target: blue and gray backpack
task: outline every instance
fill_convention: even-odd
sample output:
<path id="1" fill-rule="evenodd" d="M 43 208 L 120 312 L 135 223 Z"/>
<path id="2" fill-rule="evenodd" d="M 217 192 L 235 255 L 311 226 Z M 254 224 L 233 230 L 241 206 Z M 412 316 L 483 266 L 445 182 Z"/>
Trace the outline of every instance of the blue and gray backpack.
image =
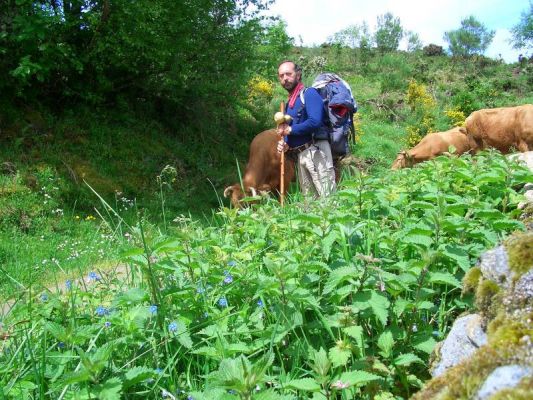
<path id="1" fill-rule="evenodd" d="M 344 156 L 349 153 L 349 136 L 351 131 L 355 136 L 355 131 L 353 123 L 353 116 L 357 111 L 357 105 L 350 88 L 349 84 L 336 74 L 332 73 L 322 73 L 315 78 L 312 87 L 316 88 L 323 100 L 324 104 L 324 126 L 314 135 L 314 139 L 321 140 L 327 139 L 330 143 L 333 157 L 338 158 Z M 300 97 L 302 104 L 305 104 L 304 96 L 302 90 Z"/>

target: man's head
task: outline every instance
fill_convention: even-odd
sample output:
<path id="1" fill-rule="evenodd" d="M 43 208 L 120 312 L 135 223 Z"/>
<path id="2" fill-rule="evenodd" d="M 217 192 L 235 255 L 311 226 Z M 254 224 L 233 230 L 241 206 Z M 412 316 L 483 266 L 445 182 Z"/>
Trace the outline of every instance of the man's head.
<path id="1" fill-rule="evenodd" d="M 281 84 L 287 91 L 291 92 L 297 85 L 301 80 L 301 68 L 292 61 L 286 60 L 281 62 L 278 68 L 278 78 Z"/>

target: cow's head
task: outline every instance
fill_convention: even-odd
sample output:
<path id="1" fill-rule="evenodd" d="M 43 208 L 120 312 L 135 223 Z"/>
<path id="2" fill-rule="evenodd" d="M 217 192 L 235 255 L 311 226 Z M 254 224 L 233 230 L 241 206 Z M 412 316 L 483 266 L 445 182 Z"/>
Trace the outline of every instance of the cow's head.
<path id="1" fill-rule="evenodd" d="M 236 208 L 241 208 L 246 206 L 247 204 L 243 203 L 242 199 L 246 197 L 254 197 L 258 195 L 257 190 L 253 187 L 245 188 L 244 193 L 240 184 L 237 183 L 231 186 L 226 187 L 224 191 L 224 197 L 227 198 L 229 197 L 232 205 Z"/>
<path id="2" fill-rule="evenodd" d="M 398 153 L 397 157 L 390 168 L 394 170 L 413 166 L 413 158 L 408 152 L 408 151 L 403 150 L 399 152 Z"/>

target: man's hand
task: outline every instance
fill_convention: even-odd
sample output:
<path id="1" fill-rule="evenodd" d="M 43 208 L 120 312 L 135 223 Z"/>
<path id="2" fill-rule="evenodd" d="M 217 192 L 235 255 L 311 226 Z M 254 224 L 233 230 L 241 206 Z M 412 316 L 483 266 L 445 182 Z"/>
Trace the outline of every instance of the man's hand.
<path id="1" fill-rule="evenodd" d="M 277 128 L 277 131 L 278 135 L 285 136 L 289 135 L 291 132 L 291 127 L 286 123 L 282 123 L 284 124 L 280 124 Z"/>
<path id="2" fill-rule="evenodd" d="M 278 153 L 286 152 L 287 151 L 289 147 L 287 143 L 285 143 L 283 139 L 282 139 L 278 141 L 277 145 L 277 149 Z"/>

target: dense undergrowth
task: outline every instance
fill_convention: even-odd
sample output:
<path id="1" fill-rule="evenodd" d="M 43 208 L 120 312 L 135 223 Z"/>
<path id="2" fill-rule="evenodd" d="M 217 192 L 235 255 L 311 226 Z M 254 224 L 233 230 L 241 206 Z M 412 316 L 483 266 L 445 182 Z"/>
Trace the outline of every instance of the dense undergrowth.
<path id="1" fill-rule="evenodd" d="M 0 358 L 0 395 L 9 399 L 33 398 L 86 399 L 153 398 L 222 399 L 367 398 L 382 399 L 405 398 L 417 390 L 427 376 L 426 362 L 437 340 L 441 339 L 456 316 L 471 305 L 471 297 L 461 297 L 460 281 L 483 250 L 501 240 L 507 233 L 524 228 L 516 219 L 517 189 L 533 178 L 531 172 L 496 153 L 486 153 L 475 157 L 441 158 L 410 170 L 369 175 L 355 171 L 336 195 L 324 201 L 300 201 L 282 208 L 274 201 L 239 212 L 222 208 L 209 227 L 184 216 L 173 220 L 168 236 L 144 231 L 142 223 L 130 227 L 132 248 L 121 255 L 129 268 L 116 278 L 94 272 L 81 281 L 67 275 L 60 291 L 35 290 L 22 296 L 3 324 Z M 108 226 L 126 223 L 109 209 Z"/>

